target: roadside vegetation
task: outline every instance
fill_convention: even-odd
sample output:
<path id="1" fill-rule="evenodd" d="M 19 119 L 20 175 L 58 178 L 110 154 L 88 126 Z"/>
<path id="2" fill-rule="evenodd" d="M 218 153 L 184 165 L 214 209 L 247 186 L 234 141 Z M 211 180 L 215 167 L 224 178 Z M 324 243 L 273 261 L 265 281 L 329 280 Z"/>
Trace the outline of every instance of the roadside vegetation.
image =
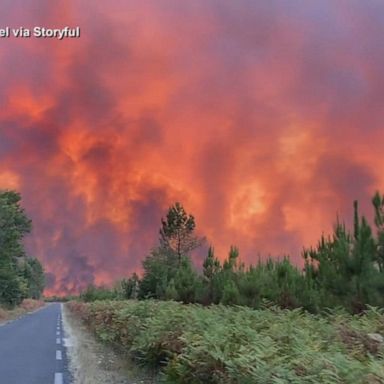
<path id="1" fill-rule="evenodd" d="M 26 314 L 34 311 L 44 306 L 45 302 L 41 300 L 29 299 L 23 299 L 23 301 L 17 306 L 11 309 L 5 309 L 4 307 L 0 307 L 0 325 L 8 321 L 16 319 Z"/>
<path id="2" fill-rule="evenodd" d="M 352 230 L 347 229 L 345 224 L 337 219 L 332 236 L 322 236 L 316 247 L 303 250 L 304 267 L 301 269 L 291 264 L 288 257 L 278 260 L 271 259 L 248 266 L 241 262 L 238 248 L 232 246 L 227 257 L 223 262 L 218 259 L 211 246 L 200 270 L 196 269 L 189 253 L 205 241 L 195 235 L 195 217 L 186 213 L 181 204 L 177 203 L 170 208 L 165 219 L 161 221 L 159 245 L 143 261 L 143 276 L 135 275 L 117 282 L 113 288 L 89 286 L 80 296 L 78 301 L 69 302 L 68 306 L 96 335 L 98 339 L 114 346 L 131 360 L 159 371 L 159 381 L 167 383 L 333 383 L 384 383 L 384 197 L 377 192 L 372 200 L 374 211 L 374 230 L 365 217 L 360 216 L 357 202 L 354 203 L 354 224 Z"/>
<path id="3" fill-rule="evenodd" d="M 202 383 L 206 384 L 239 383 L 243 384 L 260 383 L 384 383 L 383 347 L 384 312 L 373 308 L 366 311 L 363 316 L 352 315 L 343 310 L 336 310 L 320 315 L 313 315 L 299 309 L 291 310 L 270 306 L 257 310 L 245 307 L 217 305 L 206 307 L 196 304 L 185 305 L 180 303 L 149 300 L 139 301 L 100 301 L 92 303 L 72 302 L 68 304 L 70 310 L 83 320 L 101 341 L 114 345 L 131 359 L 149 368 L 159 368 L 159 382 L 170 383 Z"/>
<path id="4" fill-rule="evenodd" d="M 25 235 L 31 231 L 31 221 L 27 216 L 20 204 L 21 198 L 18 192 L 12 191 L 0 191 L 0 309 L 4 315 L 6 309 L 11 309 L 21 304 L 26 299 L 31 299 L 38 300 L 41 296 L 45 285 L 43 268 L 40 262 L 35 258 L 31 257 L 27 257 L 22 241 Z M 31 303 L 31 301 L 27 301 L 24 303 Z"/>

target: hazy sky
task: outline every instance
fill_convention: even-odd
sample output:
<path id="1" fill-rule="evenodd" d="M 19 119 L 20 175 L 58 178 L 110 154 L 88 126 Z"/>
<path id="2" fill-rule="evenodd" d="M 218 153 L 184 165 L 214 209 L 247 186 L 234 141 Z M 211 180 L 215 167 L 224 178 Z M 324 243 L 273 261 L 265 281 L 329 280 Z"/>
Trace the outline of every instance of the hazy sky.
<path id="1" fill-rule="evenodd" d="M 218 257 L 224 258 L 230 245 L 237 244 L 243 261 L 256 262 L 259 256 L 288 254 L 298 262 L 302 246 L 314 245 L 322 232 L 329 233 L 337 213 L 350 221 L 353 200 L 358 198 L 364 211 L 371 216 L 370 199 L 376 189 L 384 189 L 384 74 L 384 1 L 372 0 L 307 1 L 205 0 L 100 1 L 2 0 L 0 27 L 48 27 L 81 26 L 81 39 L 52 40 L 0 38 L 0 188 L 15 188 L 22 193 L 24 205 L 34 224 L 33 234 L 27 240 L 28 252 L 43 261 L 49 274 L 49 292 L 73 291 L 91 282 L 106 283 L 140 269 L 142 259 L 157 242 L 160 220 L 172 202 L 181 201 L 187 210 L 195 215 L 198 229 L 215 247 Z"/>

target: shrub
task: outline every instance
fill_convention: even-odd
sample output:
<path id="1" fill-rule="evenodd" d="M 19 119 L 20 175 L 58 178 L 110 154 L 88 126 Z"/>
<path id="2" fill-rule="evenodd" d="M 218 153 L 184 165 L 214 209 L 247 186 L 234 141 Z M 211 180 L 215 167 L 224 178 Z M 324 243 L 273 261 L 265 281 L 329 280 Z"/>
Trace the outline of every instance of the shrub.
<path id="1" fill-rule="evenodd" d="M 382 310 L 370 308 L 361 315 L 352 315 L 343 310 L 330 311 L 321 316 L 307 313 L 300 309 L 289 310 L 271 306 L 267 309 L 259 310 L 236 306 L 228 307 L 221 305 L 205 307 L 195 304 L 184 305 L 179 302 L 140 301 L 109 301 L 89 303 L 69 303 L 70 309 L 84 320 L 100 339 L 120 347 L 139 363 L 160 369 L 162 380 L 167 383 L 247 384 L 260 383 L 264 384 L 273 383 L 378 383 L 384 381 L 383 359 L 384 353 L 383 345 L 370 340 L 369 333 L 384 333 L 384 314 Z"/>

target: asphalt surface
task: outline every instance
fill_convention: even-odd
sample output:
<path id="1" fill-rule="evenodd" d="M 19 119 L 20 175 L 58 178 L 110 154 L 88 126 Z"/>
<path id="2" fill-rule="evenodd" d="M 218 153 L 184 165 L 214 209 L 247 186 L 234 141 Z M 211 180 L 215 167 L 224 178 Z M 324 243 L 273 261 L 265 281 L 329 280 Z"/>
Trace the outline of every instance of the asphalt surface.
<path id="1" fill-rule="evenodd" d="M 42 309 L 6 324 L 0 327 L 0 384 L 71 384 L 71 378 L 69 373 L 61 314 L 61 304 L 54 303 L 48 305 Z"/>

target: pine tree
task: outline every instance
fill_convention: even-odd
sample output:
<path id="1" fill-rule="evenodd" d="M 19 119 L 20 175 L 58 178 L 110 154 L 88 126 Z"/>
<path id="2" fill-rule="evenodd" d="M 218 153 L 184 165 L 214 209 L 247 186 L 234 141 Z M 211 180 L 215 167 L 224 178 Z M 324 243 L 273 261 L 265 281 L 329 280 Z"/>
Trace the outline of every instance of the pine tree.
<path id="1" fill-rule="evenodd" d="M 384 195 L 382 195 L 377 191 L 372 200 L 375 212 L 375 223 L 377 231 L 377 242 L 375 256 L 376 254 L 376 261 L 380 272 L 384 272 Z"/>
<path id="2" fill-rule="evenodd" d="M 177 265 L 174 258 L 174 254 L 168 250 L 161 248 L 157 248 L 152 250 L 150 254 L 144 259 L 143 264 L 144 274 L 142 279 L 140 282 L 138 297 L 141 298 L 152 298 L 163 299 L 168 282 L 176 275 Z"/>
<path id="3" fill-rule="evenodd" d="M 320 291 L 329 293 L 323 297 L 329 306 L 344 305 L 354 312 L 361 312 L 367 304 L 380 304 L 377 293 L 380 281 L 379 272 L 374 266 L 375 256 L 375 241 L 372 235 L 372 231 L 365 218 L 359 216 L 358 203 L 354 201 L 354 223 L 353 236 L 346 230 L 345 225 L 338 221 L 335 226 L 333 236 L 328 238 L 322 237 L 316 249 L 305 250 L 303 254 L 306 261 L 305 269 L 307 277 L 315 280 Z"/>
<path id="4" fill-rule="evenodd" d="M 138 295 L 139 283 L 139 279 L 138 275 L 134 272 L 131 277 L 118 281 L 115 287 L 115 292 L 118 297 L 125 299 L 136 299 Z"/>
<path id="5" fill-rule="evenodd" d="M 187 214 L 182 205 L 178 201 L 174 205 L 169 208 L 166 218 L 161 220 L 160 239 L 160 246 L 175 253 L 177 257 L 178 263 L 180 266 L 182 256 L 187 256 L 189 252 L 201 245 L 203 241 L 203 239 L 196 236 L 194 232 L 196 226 L 194 216 Z"/>
<path id="6" fill-rule="evenodd" d="M 178 293 L 175 284 L 175 280 L 172 278 L 169 282 L 166 288 L 165 293 L 165 299 L 168 300 L 178 300 Z"/>
<path id="7" fill-rule="evenodd" d="M 355 221 L 357 221 L 355 225 L 358 229 L 353 246 L 350 268 L 353 281 L 352 291 L 354 295 L 352 303 L 353 309 L 354 311 L 358 312 L 362 311 L 367 303 L 372 303 L 372 290 L 376 289 L 372 285 L 372 278 L 377 272 L 374 267 L 375 247 L 375 242 L 372 235 L 372 231 L 365 218 L 366 217 L 359 218 L 358 211 L 358 206 L 356 202 L 355 207 Z"/>
<path id="8" fill-rule="evenodd" d="M 21 275 L 19 268 L 19 262 L 25 255 L 24 248 L 22 242 L 23 237 L 31 231 L 31 221 L 26 215 L 24 210 L 20 204 L 21 198 L 19 193 L 12 191 L 4 191 L 0 193 L 0 303 L 12 306 L 19 303 L 27 293 L 27 284 Z"/>
<path id="9" fill-rule="evenodd" d="M 19 269 L 20 270 L 19 275 L 25 280 L 25 284 L 26 288 L 25 297 L 36 299 L 40 299 L 44 289 L 45 285 L 45 280 L 44 271 L 42 265 L 38 259 L 27 257 L 25 261 L 20 264 Z"/>
<path id="10" fill-rule="evenodd" d="M 239 291 L 234 281 L 228 278 L 225 282 L 223 290 L 223 294 L 222 296 L 221 303 L 225 305 L 238 305 L 240 300 L 240 296 Z"/>
<path id="11" fill-rule="evenodd" d="M 177 271 L 174 280 L 175 287 L 177 292 L 178 299 L 185 303 L 191 303 L 195 302 L 198 282 L 198 277 L 193 267 L 189 258 L 183 256 L 180 266 Z"/>
<path id="12" fill-rule="evenodd" d="M 209 247 L 207 256 L 203 263 L 204 286 L 206 290 L 206 294 L 202 301 L 206 304 L 211 303 L 215 301 L 214 296 L 215 298 L 214 292 L 216 280 L 218 275 L 221 271 L 221 266 L 220 262 L 214 255 L 214 251 L 213 247 Z"/>
<path id="13" fill-rule="evenodd" d="M 221 267 L 220 262 L 214 255 L 214 249 L 213 247 L 209 247 L 207 256 L 203 263 L 203 273 L 207 281 L 212 281 L 213 277 L 220 271 Z"/>

